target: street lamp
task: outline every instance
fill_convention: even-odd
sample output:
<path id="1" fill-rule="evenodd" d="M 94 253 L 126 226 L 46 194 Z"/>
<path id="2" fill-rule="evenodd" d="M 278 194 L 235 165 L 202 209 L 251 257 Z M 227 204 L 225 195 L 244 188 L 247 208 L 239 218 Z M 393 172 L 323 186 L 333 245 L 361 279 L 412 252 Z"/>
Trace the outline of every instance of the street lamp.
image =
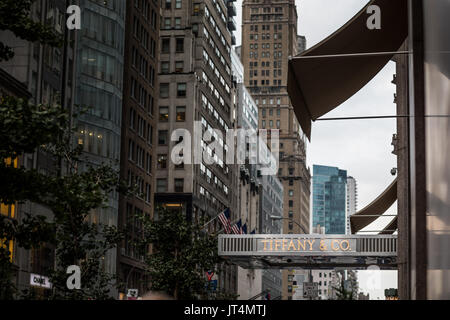
<path id="1" fill-rule="evenodd" d="M 285 218 L 280 216 L 272 216 L 271 214 L 270 219 L 275 220 L 288 220 L 295 223 L 302 231 L 306 233 L 302 226 L 297 222 L 296 221 L 289 218 Z"/>

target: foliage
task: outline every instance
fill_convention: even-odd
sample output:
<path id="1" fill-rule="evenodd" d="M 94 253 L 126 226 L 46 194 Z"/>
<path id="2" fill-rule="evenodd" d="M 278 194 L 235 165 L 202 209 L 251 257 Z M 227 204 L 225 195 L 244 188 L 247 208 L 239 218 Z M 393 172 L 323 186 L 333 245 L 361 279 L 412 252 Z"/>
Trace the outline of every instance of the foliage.
<path id="1" fill-rule="evenodd" d="M 160 207 L 156 209 L 159 219 L 153 220 L 147 215 L 143 214 L 137 217 L 142 224 L 142 237 L 137 240 L 138 247 L 145 252 L 149 252 L 146 259 L 147 269 L 151 279 L 151 289 L 157 291 L 164 291 L 173 295 L 175 299 L 197 299 L 206 295 L 206 288 L 207 280 L 204 272 L 214 271 L 218 261 L 216 236 L 209 234 L 202 229 L 202 222 L 198 223 L 187 220 L 184 214 L 178 210 L 170 210 Z M 152 253 L 147 249 L 152 246 Z"/>
<path id="2" fill-rule="evenodd" d="M 341 274 L 340 279 L 340 285 L 337 287 L 333 287 L 334 290 L 336 290 L 336 294 L 337 300 L 356 300 L 355 291 L 356 293 L 358 289 L 357 286 L 357 282 L 355 278 L 351 276 L 349 280 L 345 280 L 343 274 Z M 347 287 L 346 285 L 346 281 L 350 284 Z M 348 291 L 347 289 L 349 287 Z"/>
<path id="3" fill-rule="evenodd" d="M 51 26 L 42 24 L 31 19 L 30 14 L 31 8 L 35 0 L 0 0 L 0 30 L 8 30 L 13 32 L 19 38 L 32 42 L 38 41 L 43 44 L 47 44 L 53 46 L 60 46 L 62 43 L 62 37 L 54 32 Z M 0 62 L 14 58 L 14 53 L 13 48 L 0 41 Z"/>

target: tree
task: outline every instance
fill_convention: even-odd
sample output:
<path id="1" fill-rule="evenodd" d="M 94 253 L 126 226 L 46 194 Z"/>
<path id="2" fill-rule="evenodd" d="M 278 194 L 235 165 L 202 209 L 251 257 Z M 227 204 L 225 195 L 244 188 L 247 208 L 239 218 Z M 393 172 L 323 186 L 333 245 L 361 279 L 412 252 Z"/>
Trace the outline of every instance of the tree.
<path id="1" fill-rule="evenodd" d="M 30 13 L 32 5 L 36 0 L 2 0 L 0 3 L 0 30 L 8 30 L 13 32 L 19 38 L 32 42 L 38 41 L 43 44 L 47 44 L 51 46 L 58 46 L 62 45 L 62 37 L 54 32 L 51 27 L 32 20 L 30 16 Z M 0 41 L 0 61 L 8 60 L 14 57 L 14 53 L 13 48 Z"/>
<path id="2" fill-rule="evenodd" d="M 142 225 L 141 237 L 136 242 L 139 249 L 146 253 L 147 271 L 151 279 L 151 290 L 164 291 L 173 295 L 175 299 L 196 299 L 206 296 L 207 279 L 204 272 L 215 271 L 215 267 L 219 260 L 217 252 L 217 237 L 208 233 L 202 228 L 203 222 L 198 223 L 187 220 L 185 215 L 180 210 L 170 210 L 160 207 L 156 209 L 158 219 L 153 220 L 148 215 L 144 214 L 137 216 Z"/>
<path id="3" fill-rule="evenodd" d="M 14 271 L 9 244 L 13 241 L 20 247 L 27 249 L 38 248 L 47 243 L 56 246 L 55 260 L 56 266 L 55 270 L 49 270 L 53 289 L 52 299 L 105 299 L 110 297 L 109 288 L 113 285 L 114 277 L 103 270 L 102 261 L 107 251 L 115 247 L 122 236 L 116 227 L 89 222 L 88 217 L 94 210 L 104 206 L 110 193 L 114 191 L 129 192 L 119 178 L 119 174 L 108 163 L 95 167 L 89 165 L 87 170 L 80 172 L 78 168 L 82 152 L 81 147 L 73 147 L 73 129 L 69 125 L 69 118 L 77 115 L 70 115 L 58 105 L 35 105 L 24 99 L 3 94 L 0 98 L 0 175 L 2 179 L 0 186 L 0 203 L 7 205 L 29 201 L 45 206 L 53 212 L 53 218 L 49 219 L 35 212 L 18 220 L 0 215 L 0 299 L 11 299 L 17 296 L 18 292 L 12 281 Z M 61 36 L 56 34 L 50 27 L 34 21 L 30 18 L 30 10 L 34 0 L 1 0 L 0 5 L 0 30 L 12 31 L 18 38 L 52 46 L 59 46 L 63 43 Z M 53 166 L 58 174 L 44 174 L 37 171 L 14 166 L 14 160 L 27 153 L 31 153 L 39 149 L 54 160 Z M 80 290 L 69 290 L 66 285 L 67 276 L 66 269 L 69 265 L 80 265 L 82 274 Z M 13 49 L 0 41 L 0 61 L 9 60 L 15 55 Z"/>

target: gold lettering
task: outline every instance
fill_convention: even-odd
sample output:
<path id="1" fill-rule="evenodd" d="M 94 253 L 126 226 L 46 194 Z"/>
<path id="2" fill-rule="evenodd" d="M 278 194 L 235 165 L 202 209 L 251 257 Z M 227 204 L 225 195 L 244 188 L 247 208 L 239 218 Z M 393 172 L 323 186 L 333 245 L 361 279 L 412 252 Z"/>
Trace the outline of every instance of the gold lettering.
<path id="1" fill-rule="evenodd" d="M 339 244 L 338 240 L 332 240 L 332 249 L 335 251 L 339 251 Z M 338 246 L 337 248 L 333 245 L 337 244 Z"/>
<path id="2" fill-rule="evenodd" d="M 281 240 L 275 240 L 275 251 L 278 251 Z"/>
<path id="3" fill-rule="evenodd" d="M 315 241 L 316 240 L 312 240 L 312 241 L 308 239 L 307 242 L 309 243 L 310 247 L 310 251 L 314 250 L 312 248 Z"/>
<path id="4" fill-rule="evenodd" d="M 303 245 L 300 240 L 297 240 L 298 244 L 298 251 L 300 251 L 300 247 L 302 247 L 303 251 L 307 250 L 305 248 L 305 240 L 303 240 Z"/>
<path id="5" fill-rule="evenodd" d="M 323 251 L 327 250 L 327 248 L 324 240 L 321 240 L 320 243 L 320 250 Z"/>
<path id="6" fill-rule="evenodd" d="M 283 239 L 282 242 L 282 250 L 285 251 L 287 242 L 289 240 Z"/>
<path id="7" fill-rule="evenodd" d="M 293 240 L 290 240 L 289 246 L 288 247 L 288 251 L 290 251 L 291 245 L 294 249 L 295 251 L 295 246 Z"/>
<path id="8" fill-rule="evenodd" d="M 267 251 L 267 242 L 271 241 L 269 240 L 262 240 L 260 241 L 264 243 L 264 249 L 262 250 Z"/>
<path id="9" fill-rule="evenodd" d="M 341 250 L 346 251 L 347 251 L 351 250 L 349 241 L 347 240 L 343 240 L 342 242 L 341 240 L 340 246 Z M 346 246 L 344 249 L 343 244 L 346 244 Z"/>

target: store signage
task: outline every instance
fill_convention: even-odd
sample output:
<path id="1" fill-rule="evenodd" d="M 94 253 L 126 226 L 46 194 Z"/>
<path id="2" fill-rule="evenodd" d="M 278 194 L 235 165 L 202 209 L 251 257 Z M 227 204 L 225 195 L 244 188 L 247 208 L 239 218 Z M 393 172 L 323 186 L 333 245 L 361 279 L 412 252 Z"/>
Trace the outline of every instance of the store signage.
<path id="1" fill-rule="evenodd" d="M 43 276 L 36 274 L 30 274 L 30 285 L 32 286 L 41 287 L 45 288 L 50 289 L 52 286 L 50 282 L 48 277 Z"/>
<path id="2" fill-rule="evenodd" d="M 356 252 L 356 239 L 334 238 L 285 238 L 271 239 L 263 238 L 257 240 L 257 250 L 264 252 L 335 252 Z"/>

